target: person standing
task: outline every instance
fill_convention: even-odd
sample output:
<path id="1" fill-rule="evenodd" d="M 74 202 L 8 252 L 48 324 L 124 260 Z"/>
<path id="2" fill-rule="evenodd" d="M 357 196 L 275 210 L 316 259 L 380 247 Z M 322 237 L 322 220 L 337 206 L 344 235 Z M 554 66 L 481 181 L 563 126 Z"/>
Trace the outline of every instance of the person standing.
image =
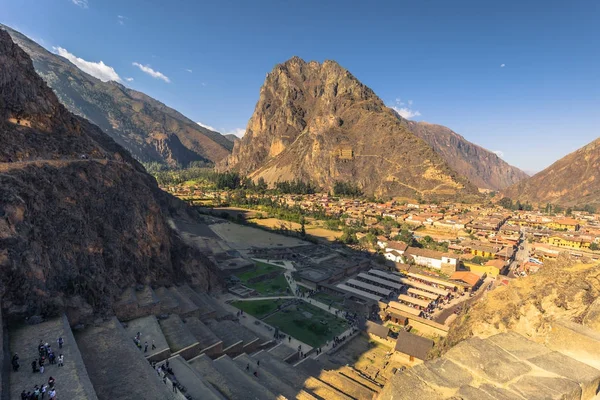
<path id="1" fill-rule="evenodd" d="M 58 345 L 59 345 L 59 349 L 62 349 L 64 342 L 63 338 L 61 337 L 59 337 L 57 341 Z"/>
<path id="2" fill-rule="evenodd" d="M 64 365 L 64 358 L 63 354 L 60 354 L 58 358 L 58 365 L 59 367 L 63 367 Z"/>

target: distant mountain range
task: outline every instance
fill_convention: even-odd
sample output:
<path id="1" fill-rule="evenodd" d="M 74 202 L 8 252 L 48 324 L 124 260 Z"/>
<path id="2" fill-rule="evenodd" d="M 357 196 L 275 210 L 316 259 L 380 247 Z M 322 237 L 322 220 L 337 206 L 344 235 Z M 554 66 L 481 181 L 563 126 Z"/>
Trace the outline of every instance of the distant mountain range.
<path id="1" fill-rule="evenodd" d="M 529 177 L 527 173 L 505 162 L 496 154 L 468 141 L 463 137 L 445 126 L 427 123 L 404 120 L 409 130 L 427 142 L 437 153 L 443 157 L 454 170 L 468 178 L 475 185 L 480 188 L 495 190 L 500 190 Z"/>
<path id="2" fill-rule="evenodd" d="M 514 200 L 527 201 L 534 203 L 552 203 L 567 206 L 579 206 L 588 205 L 600 206 L 600 137 L 580 149 L 562 158 L 547 168 L 528 179 L 520 182 L 504 190 L 501 194 Z"/>
<path id="3" fill-rule="evenodd" d="M 295 57 L 277 66 L 268 74 L 260 92 L 260 96 L 243 138 L 235 145 L 232 155 L 220 166 L 257 178 L 261 177 L 271 183 L 281 180 L 305 179 L 330 189 L 337 181 L 353 182 L 367 193 L 424 198 L 468 197 L 477 192 L 477 188 L 499 189 L 526 177 L 525 173 L 509 165 L 490 152 L 469 142 L 445 127 L 405 120 L 382 102 L 376 94 L 334 61 L 310 62 Z"/>
<path id="4" fill-rule="evenodd" d="M 62 103 L 72 112 L 93 122 L 140 161 L 164 163 L 172 167 L 187 166 L 192 162 L 219 163 L 223 169 L 233 169 L 256 178 L 261 177 L 272 183 L 278 180 L 310 179 L 328 189 L 337 181 L 350 181 L 361 187 L 365 192 L 426 198 L 471 195 L 479 188 L 494 190 L 503 189 L 527 177 L 524 172 L 506 163 L 495 154 L 468 141 L 448 128 L 438 125 L 406 120 L 390 109 L 368 88 L 335 62 L 308 63 L 296 57 L 276 67 L 267 77 L 254 113 L 248 125 L 247 133 L 242 140 L 234 135 L 223 135 L 196 123 L 151 97 L 115 82 L 103 82 L 87 74 L 59 55 L 50 52 L 11 28 L 0 25 L 32 59 L 36 71 L 54 91 Z"/>
<path id="5" fill-rule="evenodd" d="M 241 139 L 237 136 L 233 134 L 224 134 L 223 136 L 229 140 L 234 143 L 240 140 Z"/>
<path id="6" fill-rule="evenodd" d="M 156 100 L 140 92 L 128 88 L 116 82 L 103 82 L 82 71 L 66 59 L 50 52 L 20 33 L 8 27 L 0 25 L 4 29 L 11 35 L 13 40 L 31 57 L 36 71 L 54 91 L 62 103 L 72 112 L 89 120 L 98 126 L 118 143 L 124 147 L 138 160 L 144 162 L 158 162 L 174 166 L 187 166 L 192 161 L 217 162 L 229 155 L 233 147 L 232 141 L 215 132 L 201 126 Z"/>

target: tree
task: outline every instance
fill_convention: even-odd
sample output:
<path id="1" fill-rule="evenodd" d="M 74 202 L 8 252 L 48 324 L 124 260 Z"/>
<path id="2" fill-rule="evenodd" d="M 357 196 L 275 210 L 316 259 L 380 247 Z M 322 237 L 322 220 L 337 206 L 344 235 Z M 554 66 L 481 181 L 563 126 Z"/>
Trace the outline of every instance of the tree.
<path id="1" fill-rule="evenodd" d="M 305 219 L 303 215 L 300 220 L 301 228 L 300 233 L 301 237 L 305 237 L 306 236 L 305 225 Z"/>
<path id="2" fill-rule="evenodd" d="M 484 257 L 480 256 L 476 256 L 471 259 L 471 262 L 475 264 L 482 265 L 488 261 L 488 259 Z"/>
<path id="3" fill-rule="evenodd" d="M 347 244 L 357 244 L 358 242 L 358 238 L 357 240 L 356 233 L 352 229 L 348 227 L 344 227 L 342 236 L 339 238 L 340 242 Z"/>
<path id="4" fill-rule="evenodd" d="M 600 245 L 598 243 L 594 242 L 593 241 L 590 245 L 590 250 L 595 251 L 596 251 L 600 250 Z"/>
<path id="5" fill-rule="evenodd" d="M 513 208 L 513 203 L 512 199 L 508 198 L 509 197 L 504 197 L 497 203 L 501 206 L 506 209 L 508 209 L 512 210 Z"/>
<path id="6" fill-rule="evenodd" d="M 257 182 L 256 186 L 256 190 L 260 193 L 265 193 L 268 188 L 268 186 L 266 182 L 263 177 L 260 177 Z"/>
<path id="7" fill-rule="evenodd" d="M 572 208 L 571 209 L 570 207 L 566 209 L 565 215 L 567 216 L 571 216 L 573 211 Z"/>
<path id="8" fill-rule="evenodd" d="M 377 241 L 377 236 L 370 232 L 366 234 L 364 238 L 365 238 L 366 241 L 372 245 L 375 245 Z"/>

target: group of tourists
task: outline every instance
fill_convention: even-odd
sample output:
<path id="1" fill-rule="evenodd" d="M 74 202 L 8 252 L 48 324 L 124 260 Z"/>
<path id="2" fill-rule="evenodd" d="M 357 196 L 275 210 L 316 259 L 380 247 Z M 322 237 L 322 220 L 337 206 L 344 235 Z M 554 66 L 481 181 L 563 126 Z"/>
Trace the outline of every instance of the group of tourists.
<path id="1" fill-rule="evenodd" d="M 64 366 L 64 357 L 62 353 L 57 356 L 49 343 L 40 340 L 36 350 L 38 354 L 38 358 L 31 361 L 32 373 L 39 373 L 43 374 L 47 365 L 53 365 L 57 364 L 60 367 Z M 55 380 L 51 375 L 47 382 L 39 385 L 35 385 L 32 390 L 23 390 L 21 394 L 21 400 L 43 400 L 48 399 L 57 400 L 57 396 L 55 386 Z M 14 353 L 11 361 L 13 372 L 18 372 L 20 367 L 18 354 Z M 58 348 L 62 349 L 65 341 L 60 336 L 57 340 Z"/>
<path id="2" fill-rule="evenodd" d="M 172 391 L 177 394 L 178 390 L 178 382 L 176 378 L 172 369 L 169 364 L 168 358 L 165 362 L 159 365 L 155 362 L 152 363 L 153 368 L 154 368 L 158 375 L 158 376 L 162 378 L 164 384 L 167 385 L 167 377 L 171 380 L 172 387 Z M 185 387 L 181 389 L 185 392 Z"/>
<path id="3" fill-rule="evenodd" d="M 23 390 L 21 394 L 21 400 L 42 400 L 46 399 L 46 394 L 48 399 L 57 400 L 56 389 L 54 388 L 55 384 L 55 380 L 52 376 L 48 380 L 48 384 L 35 385 L 32 391 Z"/>
<path id="4" fill-rule="evenodd" d="M 142 349 L 141 337 L 141 333 L 137 331 L 137 333 L 133 340 L 135 344 L 138 349 Z M 149 347 L 148 341 L 145 341 L 143 346 L 144 352 L 145 353 L 149 352 L 148 351 L 148 347 Z M 151 347 L 152 351 L 156 349 L 156 346 L 154 340 L 152 340 Z"/>

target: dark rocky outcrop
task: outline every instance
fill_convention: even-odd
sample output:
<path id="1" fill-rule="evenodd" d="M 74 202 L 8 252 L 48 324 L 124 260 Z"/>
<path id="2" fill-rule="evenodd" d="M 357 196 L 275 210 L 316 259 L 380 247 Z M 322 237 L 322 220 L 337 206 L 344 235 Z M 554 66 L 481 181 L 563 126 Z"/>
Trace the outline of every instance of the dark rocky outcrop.
<path id="1" fill-rule="evenodd" d="M 358 185 L 367 193 L 424 198 L 425 199 L 450 197 L 463 198 L 476 194 L 476 187 L 466 179 L 458 174 L 424 141 L 409 131 L 393 111 L 387 107 L 372 91 L 334 61 L 310 62 L 295 57 L 278 65 L 268 74 L 260 92 L 260 97 L 243 138 L 235 146 L 232 154 L 221 167 L 239 171 L 256 179 L 260 177 L 271 183 L 281 180 L 301 179 L 313 181 L 325 188 L 331 188 L 336 180 L 349 181 Z"/>
<path id="2" fill-rule="evenodd" d="M 234 144 L 219 133 L 205 128 L 190 120 L 178 112 L 142 93 L 128 88 L 116 82 L 103 82 L 87 74 L 65 59 L 48 51 L 22 34 L 0 24 L 0 29 L 5 29 L 19 46 L 24 49 L 31 58 L 37 72 L 54 91 L 62 103 L 73 113 L 83 117 L 97 125 L 138 160 L 144 162 L 159 162 L 174 166 L 187 166 L 190 162 L 199 161 L 214 163 L 228 156 Z"/>
<path id="3" fill-rule="evenodd" d="M 114 298 L 126 287 L 137 283 L 169 284 L 183 280 L 207 289 L 218 284 L 209 263 L 203 255 L 185 245 L 170 226 L 169 220 L 172 216 L 189 217 L 185 205 L 160 190 L 155 181 L 137 161 L 96 126 L 68 111 L 34 70 L 31 60 L 23 50 L 13 42 L 6 31 L 0 30 L 0 294 L 5 316 L 52 315 L 64 310 L 67 304 L 76 304 L 78 309 L 90 308 L 96 312 L 109 311 Z"/>

